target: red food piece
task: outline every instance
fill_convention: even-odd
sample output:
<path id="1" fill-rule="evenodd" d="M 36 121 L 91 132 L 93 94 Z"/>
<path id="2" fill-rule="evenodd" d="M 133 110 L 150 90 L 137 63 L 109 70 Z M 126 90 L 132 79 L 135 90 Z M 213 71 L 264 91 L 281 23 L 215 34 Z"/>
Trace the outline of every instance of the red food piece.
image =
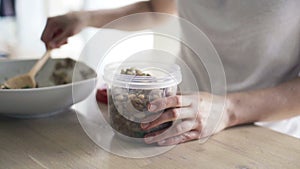
<path id="1" fill-rule="evenodd" d="M 101 103 L 108 104 L 107 94 L 107 90 L 105 89 L 98 89 L 96 95 L 96 100 Z"/>

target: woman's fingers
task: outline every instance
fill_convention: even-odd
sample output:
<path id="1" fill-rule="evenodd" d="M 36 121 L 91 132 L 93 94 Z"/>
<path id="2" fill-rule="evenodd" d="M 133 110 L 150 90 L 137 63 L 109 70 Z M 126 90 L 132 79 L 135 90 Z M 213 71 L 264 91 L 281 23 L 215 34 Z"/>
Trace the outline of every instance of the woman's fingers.
<path id="1" fill-rule="evenodd" d="M 194 119 L 197 117 L 199 110 L 197 104 L 199 103 L 194 103 L 197 98 L 196 98 L 192 95 L 175 95 L 177 96 L 172 96 L 155 100 L 151 102 L 149 107 L 149 111 L 157 113 L 160 112 L 164 111 L 164 112 L 154 118 L 149 122 L 149 119 L 144 121 L 148 123 L 144 123 L 140 126 L 144 129 L 150 129 L 155 127 L 166 122 L 178 120 L 176 119 L 187 119 L 189 118 Z"/>
<path id="2" fill-rule="evenodd" d="M 152 121 L 148 123 L 142 123 L 141 126 L 143 129 L 148 130 L 152 128 L 156 127 L 166 122 L 173 121 L 180 119 L 196 119 L 196 117 L 198 113 L 193 110 L 193 109 L 189 107 L 186 107 L 182 108 L 177 108 L 169 109 L 162 113 L 159 117 Z"/>
<path id="3" fill-rule="evenodd" d="M 53 22 L 52 23 L 53 18 L 48 18 L 47 21 L 47 23 L 41 37 L 41 40 L 46 43 L 47 43 L 52 39 L 54 35 L 57 30 L 56 28 L 57 28 Z"/>
<path id="4" fill-rule="evenodd" d="M 47 23 L 41 37 L 41 40 L 46 44 L 47 48 L 51 49 L 59 47 L 62 45 L 67 43 L 67 38 L 75 34 L 76 23 L 74 23 L 70 20 L 68 20 L 66 15 L 61 15 L 63 16 L 60 16 L 48 18 Z"/>
<path id="5" fill-rule="evenodd" d="M 63 39 L 63 40 L 57 43 L 51 43 L 53 44 L 52 47 L 53 48 L 58 48 L 63 45 L 68 43 L 68 40 L 67 39 Z"/>
<path id="6" fill-rule="evenodd" d="M 67 42 L 68 37 L 72 36 L 73 35 L 72 32 L 67 29 L 68 30 L 65 30 L 58 34 L 54 36 L 52 40 L 48 42 L 49 46 L 53 48 L 55 48 L 59 47 L 63 44 L 65 43 L 63 42 Z"/>
<path id="7" fill-rule="evenodd" d="M 221 130 L 217 128 L 219 125 L 223 110 L 223 97 L 216 97 L 213 103 L 213 95 L 206 93 L 198 94 L 186 95 L 182 95 L 172 96 L 160 99 L 155 100 L 150 103 L 149 110 L 151 112 L 156 112 L 152 114 L 157 116 L 157 118 L 147 123 L 143 123 L 141 127 L 146 130 L 150 130 L 164 123 L 172 121 L 174 124 L 167 129 L 151 133 L 145 136 L 145 143 L 157 143 L 160 145 L 173 145 L 197 139 L 201 137 L 206 137 L 211 135 Z M 160 111 L 164 112 L 161 114 L 157 113 Z M 224 129 L 224 125 L 219 128 Z M 214 104 L 216 106 L 211 106 Z"/>
<path id="8" fill-rule="evenodd" d="M 185 95 L 187 96 L 179 95 L 175 95 L 177 96 L 172 96 L 160 99 L 155 100 L 151 102 L 149 107 L 149 111 L 153 112 L 157 112 L 165 110 L 159 117 L 148 123 L 141 124 L 141 127 L 146 130 L 154 128 L 164 123 L 171 121 L 176 121 L 170 129 L 165 132 L 160 132 L 152 133 L 146 136 L 145 141 L 147 143 L 151 143 L 156 142 L 177 136 L 194 129 L 199 127 L 201 120 L 199 122 L 196 120 L 199 113 L 198 106 L 192 106 L 197 98 L 194 98 L 193 95 Z M 178 124 L 177 121 L 179 118 L 181 120 Z"/>
<path id="9" fill-rule="evenodd" d="M 172 96 L 164 98 L 158 99 L 155 100 L 151 102 L 148 108 L 150 112 L 156 112 L 170 108 L 180 107 L 184 107 L 189 106 L 193 103 L 192 102 L 193 97 L 178 95 L 174 96 Z"/>
<path id="10" fill-rule="evenodd" d="M 163 132 L 160 131 L 156 132 L 146 135 L 144 139 L 146 143 L 151 144 L 151 143 L 160 142 L 169 138 L 170 138 L 181 135 L 182 134 L 190 131 L 196 129 L 199 131 L 201 131 L 201 123 L 191 119 L 189 120 L 176 121 L 176 122 L 169 128 Z"/>

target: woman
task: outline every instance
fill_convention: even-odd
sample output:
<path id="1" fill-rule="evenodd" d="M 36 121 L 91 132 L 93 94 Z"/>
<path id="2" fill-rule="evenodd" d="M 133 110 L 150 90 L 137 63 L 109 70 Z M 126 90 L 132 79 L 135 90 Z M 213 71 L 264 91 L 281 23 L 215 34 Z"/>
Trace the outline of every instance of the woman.
<path id="1" fill-rule="evenodd" d="M 157 100 L 151 103 L 150 112 L 169 108 L 161 117 L 147 124 L 142 124 L 142 128 L 149 129 L 162 123 L 176 119 L 183 119 L 173 129 L 163 134 L 156 133 L 146 136 L 145 143 L 157 143 L 161 145 L 173 145 L 201 138 L 214 133 L 205 133 L 205 108 L 210 106 L 209 102 L 213 96 L 219 100 L 212 104 L 220 104 L 226 102 L 224 112 L 209 112 L 212 114 L 223 113 L 221 123 L 215 133 L 232 126 L 248 123 L 286 119 L 300 115 L 300 79 L 297 75 L 300 71 L 300 16 L 298 10 L 300 6 L 300 1 L 296 0 L 283 1 L 279 0 L 254 0 L 250 1 L 234 0 L 189 0 L 185 1 L 163 0 L 153 0 L 136 3 L 122 8 L 109 10 L 87 11 L 75 12 L 60 16 L 49 18 L 45 29 L 43 33 L 42 38 L 48 48 L 55 48 L 67 43 L 67 38 L 79 32 L 87 26 L 100 27 L 114 20 L 127 15 L 145 12 L 156 12 L 172 14 L 178 13 L 180 17 L 188 20 L 202 30 L 212 42 L 219 54 L 225 70 L 228 93 L 226 97 L 218 96 L 205 92 L 199 92 L 189 95 L 179 95 L 167 98 L 167 104 L 161 104 L 162 100 Z M 210 91 L 203 82 L 209 81 L 202 79 L 201 63 L 195 62 L 195 56 L 190 52 L 183 49 L 183 59 L 193 71 L 201 91 Z M 141 21 L 135 21 L 129 29 L 141 29 L 146 24 Z M 199 97 L 200 109 L 194 109 L 191 100 L 195 96 Z"/>

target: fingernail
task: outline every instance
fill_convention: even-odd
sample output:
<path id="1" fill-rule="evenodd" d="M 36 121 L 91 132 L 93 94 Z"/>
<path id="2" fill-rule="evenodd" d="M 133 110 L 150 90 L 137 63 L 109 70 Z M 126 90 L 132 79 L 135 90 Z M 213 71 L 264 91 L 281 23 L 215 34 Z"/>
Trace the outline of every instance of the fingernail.
<path id="1" fill-rule="evenodd" d="M 157 108 L 157 106 L 153 104 L 151 104 L 149 110 L 150 111 L 155 111 Z"/>
<path id="2" fill-rule="evenodd" d="M 141 126 L 144 130 L 145 129 L 151 124 L 147 123 L 142 123 Z"/>

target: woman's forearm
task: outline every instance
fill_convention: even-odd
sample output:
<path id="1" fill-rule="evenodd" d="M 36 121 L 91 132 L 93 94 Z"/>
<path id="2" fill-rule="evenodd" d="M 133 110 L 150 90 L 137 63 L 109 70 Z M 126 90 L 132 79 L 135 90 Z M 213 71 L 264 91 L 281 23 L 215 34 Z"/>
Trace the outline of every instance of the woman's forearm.
<path id="1" fill-rule="evenodd" d="M 123 7 L 115 9 L 100 10 L 92 11 L 87 11 L 86 14 L 89 15 L 89 19 L 88 26 L 97 27 L 99 28 L 112 21 L 122 17 L 125 16 L 132 14 L 146 12 L 152 12 L 151 5 L 152 4 L 148 1 L 146 2 L 140 2 Z"/>
<path id="2" fill-rule="evenodd" d="M 147 1 L 135 3 L 130 5 L 119 8 L 113 9 L 102 10 L 90 11 L 85 11 L 81 13 L 88 21 L 86 26 L 97 27 L 99 28 L 115 20 L 124 16 L 141 13 L 148 12 L 155 12 L 173 14 L 175 13 L 176 9 L 174 0 L 153 0 L 151 1 Z M 132 19 L 130 19 L 126 20 L 126 23 L 122 23 L 122 25 L 116 25 L 119 29 L 128 30 L 132 30 L 143 29 L 148 28 L 157 23 L 158 19 L 154 17 L 150 17 L 151 15 L 145 16 L 147 15 L 144 15 L 140 17 L 136 16 Z"/>
<path id="3" fill-rule="evenodd" d="M 230 119 L 229 126 L 255 122 L 260 121 L 271 121 L 284 119 L 289 118 L 300 115 L 300 77 L 290 81 L 271 88 L 262 89 L 254 91 L 246 92 L 241 92 L 229 94 L 227 98 L 228 102 L 228 111 Z"/>
<path id="4" fill-rule="evenodd" d="M 162 17 L 162 15 L 158 15 L 151 13 L 147 15 L 135 15 L 129 18 L 126 18 L 118 22 L 115 22 L 111 24 L 108 24 L 119 18 L 133 14 L 148 12 L 152 12 L 167 13 L 171 14 L 175 13 L 176 9 L 176 4 L 174 0 L 150 0 L 152 1 L 147 1 L 135 3 L 127 6 L 115 9 L 92 11 L 83 11 L 71 12 L 67 14 L 48 18 L 45 28 L 42 34 L 41 40 L 45 43 L 47 48 L 50 49 L 57 48 L 67 43 L 67 39 L 72 36 L 78 33 L 86 27 L 91 26 L 93 27 L 124 30 L 131 31 L 141 30 L 144 29 L 148 29 L 154 26 L 168 18 L 169 17 Z"/>

